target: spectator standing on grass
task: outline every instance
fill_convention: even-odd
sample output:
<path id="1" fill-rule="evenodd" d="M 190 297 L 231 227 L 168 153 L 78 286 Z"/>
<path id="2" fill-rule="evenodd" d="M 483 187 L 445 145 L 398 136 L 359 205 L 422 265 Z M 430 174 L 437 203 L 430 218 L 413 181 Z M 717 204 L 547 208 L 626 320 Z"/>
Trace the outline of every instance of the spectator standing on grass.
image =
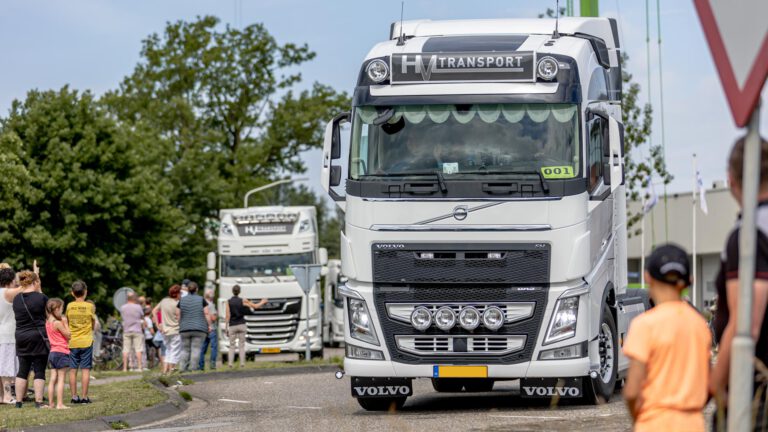
<path id="1" fill-rule="evenodd" d="M 179 329 L 181 336 L 182 347 L 180 363 L 180 371 L 186 371 L 198 367 L 200 352 L 202 344 L 209 332 L 210 328 L 209 322 L 210 322 L 208 305 L 204 298 L 197 295 L 198 285 L 194 282 L 189 282 L 187 289 L 189 294 L 181 298 L 178 304 L 177 317 L 179 320 Z"/>
<path id="2" fill-rule="evenodd" d="M 66 315 L 71 335 L 69 343 L 70 353 L 70 364 L 69 381 L 72 404 L 91 404 L 88 394 L 90 376 L 93 360 L 93 333 L 98 321 L 94 304 L 86 300 L 88 290 L 85 282 L 78 280 L 72 284 L 71 293 L 75 300 L 67 305 Z M 81 370 L 81 380 L 82 398 L 77 394 L 77 369 Z"/>
<path id="3" fill-rule="evenodd" d="M 137 302 L 137 296 L 135 292 L 129 291 L 126 298 L 126 303 L 120 307 L 123 329 L 123 345 L 122 349 L 123 363 L 123 372 L 127 372 L 129 357 L 132 353 L 136 353 L 137 368 L 140 372 L 142 369 L 142 354 L 145 345 L 143 328 L 144 326 L 144 314 L 142 308 Z"/>
<path id="4" fill-rule="evenodd" d="M 153 341 L 154 336 L 155 332 L 153 323 L 151 317 L 152 312 L 151 308 L 145 306 L 143 309 L 144 316 L 143 317 L 143 330 L 145 347 L 145 351 L 147 360 L 146 367 L 149 368 L 152 353 L 152 349 L 155 348 Z"/>
<path id="5" fill-rule="evenodd" d="M 49 407 L 54 408 L 54 400 L 57 402 L 55 406 L 56 409 L 69 409 L 64 404 L 64 386 L 69 368 L 70 363 L 68 342 L 70 337 L 70 332 L 66 321 L 66 317 L 62 317 L 64 306 L 64 302 L 58 298 L 53 298 L 48 300 L 46 307 L 46 313 L 47 317 L 45 325 L 47 336 L 50 343 L 50 352 L 48 358 L 48 363 L 51 370 L 50 380 L 48 392 Z"/>
<path id="6" fill-rule="evenodd" d="M 703 409 L 708 399 L 707 382 L 710 360 L 711 336 L 706 322 L 698 312 L 681 298 L 682 291 L 690 285 L 690 267 L 687 253 L 678 246 L 669 244 L 657 247 L 648 258 L 644 277 L 655 306 L 632 321 L 623 349 L 624 353 L 631 360 L 623 393 L 629 411 L 635 423 L 634 428 L 635 432 L 650 431 L 705 431 Z"/>
<path id="7" fill-rule="evenodd" d="M 184 279 L 181 284 L 181 298 L 186 297 L 189 293 L 189 284 L 192 282 L 188 279 Z"/>
<path id="8" fill-rule="evenodd" d="M 228 367 L 232 369 L 233 365 L 236 344 L 239 350 L 239 365 L 242 369 L 245 363 L 245 338 L 247 331 L 245 319 L 245 315 L 249 314 L 251 310 L 260 308 L 267 303 L 267 299 L 262 299 L 259 303 L 255 304 L 246 299 L 239 298 L 241 290 L 240 285 L 234 285 L 232 289 L 233 295 L 226 304 L 226 329 L 229 339 L 228 362 Z"/>
<path id="9" fill-rule="evenodd" d="M 753 291 L 751 333 L 755 343 L 755 350 L 754 354 L 755 368 L 753 395 L 757 400 L 753 401 L 753 426 L 755 430 L 766 430 L 768 423 L 766 415 L 766 385 L 768 378 L 765 373 L 765 367 L 768 363 L 768 321 L 765 317 L 768 300 L 768 142 L 761 138 L 760 183 L 758 193 L 758 204 L 755 220 L 757 226 Z M 718 297 L 714 328 L 715 338 L 719 343 L 719 350 L 710 381 L 710 391 L 715 397 L 718 403 L 714 421 L 716 430 L 724 430 L 727 423 L 725 405 L 727 401 L 727 390 L 738 391 L 742 389 L 728 389 L 729 373 L 733 339 L 735 335 L 738 312 L 739 280 L 739 250 L 740 218 L 729 235 L 721 259 L 721 268 L 715 283 Z M 728 174 L 731 193 L 741 207 L 745 137 L 741 137 L 733 146 L 728 161 Z"/>
<path id="10" fill-rule="evenodd" d="M 18 372 L 18 360 L 16 355 L 15 338 L 15 333 L 16 325 L 13 308 L 13 301 L 16 296 L 22 289 L 16 286 L 16 273 L 7 263 L 0 263 L 0 397 L 1 395 L 0 404 L 15 404 L 16 400 L 13 397 L 12 388 L 15 377 Z"/>
<path id="11" fill-rule="evenodd" d="M 163 335 L 163 343 L 166 349 L 165 360 L 162 370 L 163 375 L 170 373 L 179 362 L 181 347 L 181 342 L 179 330 L 179 323 L 177 317 L 178 304 L 181 290 L 179 285 L 174 285 L 169 288 L 168 297 L 164 298 L 155 308 L 152 315 L 159 330 Z"/>
<path id="12" fill-rule="evenodd" d="M 44 407 L 43 400 L 45 381 L 45 372 L 49 351 L 48 341 L 45 334 L 46 306 L 48 299 L 42 292 L 39 276 L 31 271 L 22 271 L 19 275 L 19 280 L 22 290 L 13 300 L 13 308 L 16 324 L 15 337 L 17 354 L 19 362 L 19 370 L 16 376 L 15 390 L 20 399 L 16 401 L 16 407 L 21 409 L 23 398 L 27 390 L 30 371 L 34 372 L 33 386 L 35 397 L 35 407 L 40 408 Z"/>
<path id="13" fill-rule="evenodd" d="M 200 353 L 199 365 L 198 370 L 205 370 L 205 355 L 209 344 L 211 349 L 210 358 L 210 369 L 215 371 L 217 362 L 218 350 L 218 342 L 217 323 L 218 317 L 214 299 L 214 290 L 210 288 L 205 290 L 204 298 L 208 306 L 210 329 L 207 336 L 204 341 Z"/>

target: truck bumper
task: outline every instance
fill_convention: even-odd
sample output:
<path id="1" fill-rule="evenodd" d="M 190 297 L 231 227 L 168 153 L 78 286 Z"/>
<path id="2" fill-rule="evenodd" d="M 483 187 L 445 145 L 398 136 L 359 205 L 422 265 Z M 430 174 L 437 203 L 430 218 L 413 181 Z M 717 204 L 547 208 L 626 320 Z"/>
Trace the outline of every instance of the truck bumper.
<path id="1" fill-rule="evenodd" d="M 488 378 L 509 379 L 528 378 L 573 377 L 588 376 L 590 369 L 588 357 L 573 359 L 559 360 L 533 361 L 510 365 L 496 364 L 487 365 L 488 369 Z M 344 372 L 351 376 L 375 377 L 433 378 L 434 365 L 440 365 L 439 363 L 431 364 L 413 365 L 387 361 L 375 361 L 344 358 Z M 472 365 L 483 365 L 482 360 Z"/>
<path id="2" fill-rule="evenodd" d="M 257 354 L 262 353 L 266 354 L 282 352 L 281 353 L 289 352 L 304 353 L 306 350 L 306 342 L 302 334 L 306 329 L 306 322 L 304 321 L 299 323 L 295 336 L 291 341 L 281 344 L 257 344 L 246 342 L 244 351 L 248 354 Z M 228 354 L 230 347 L 230 341 L 225 332 L 222 328 L 219 340 L 219 351 L 224 354 Z M 310 338 L 310 351 L 320 351 L 323 347 L 322 338 L 322 334 L 316 334 Z M 315 320 L 310 320 L 310 329 L 318 333 L 317 325 Z M 235 347 L 235 352 L 237 352 L 237 347 Z"/>

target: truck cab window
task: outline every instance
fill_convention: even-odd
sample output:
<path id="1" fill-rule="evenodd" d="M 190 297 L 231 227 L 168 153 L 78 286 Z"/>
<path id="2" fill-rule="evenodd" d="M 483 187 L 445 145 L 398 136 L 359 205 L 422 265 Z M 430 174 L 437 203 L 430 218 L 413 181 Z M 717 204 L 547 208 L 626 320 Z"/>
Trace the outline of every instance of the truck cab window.
<path id="1" fill-rule="evenodd" d="M 605 129 L 606 121 L 601 117 L 595 116 L 588 123 L 588 168 L 589 190 L 591 193 L 598 187 L 602 180 L 603 172 L 603 142 L 605 134 Z"/>

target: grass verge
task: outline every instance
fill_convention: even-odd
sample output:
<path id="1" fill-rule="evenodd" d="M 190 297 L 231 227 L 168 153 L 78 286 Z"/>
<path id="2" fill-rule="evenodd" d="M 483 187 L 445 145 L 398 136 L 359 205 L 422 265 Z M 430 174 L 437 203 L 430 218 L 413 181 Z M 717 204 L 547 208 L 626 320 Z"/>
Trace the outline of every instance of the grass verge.
<path id="1" fill-rule="evenodd" d="M 94 402 L 88 405 L 75 405 L 67 404 L 71 409 L 67 410 L 45 409 L 34 409 L 34 403 L 25 403 L 21 410 L 9 405 L 0 405 L 0 430 L 15 428 L 38 426 L 48 424 L 70 422 L 126 413 L 153 406 L 167 399 L 167 395 L 144 380 L 135 380 L 92 386 L 89 391 L 89 396 Z"/>

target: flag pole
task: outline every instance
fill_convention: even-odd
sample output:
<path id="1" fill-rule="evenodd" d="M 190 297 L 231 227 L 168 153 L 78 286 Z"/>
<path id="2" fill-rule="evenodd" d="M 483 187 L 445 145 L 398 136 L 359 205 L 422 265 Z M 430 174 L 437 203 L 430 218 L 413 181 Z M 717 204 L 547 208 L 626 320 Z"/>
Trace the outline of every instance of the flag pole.
<path id="1" fill-rule="evenodd" d="M 646 216 L 645 207 L 646 206 L 645 191 L 642 196 L 642 206 L 641 229 L 641 256 L 640 275 L 639 279 L 640 279 L 641 288 L 645 288 L 644 278 L 645 266 L 645 254 L 646 256 L 645 247 L 645 214 Z"/>
<path id="2" fill-rule="evenodd" d="M 697 221 L 696 214 L 696 205 L 698 181 L 697 180 L 697 162 L 696 155 L 694 152 L 693 157 L 693 178 L 692 201 L 692 268 L 693 270 L 691 280 L 691 290 L 690 294 L 695 308 L 701 310 L 702 306 L 699 302 L 699 297 L 697 287 L 697 258 L 696 225 Z"/>

